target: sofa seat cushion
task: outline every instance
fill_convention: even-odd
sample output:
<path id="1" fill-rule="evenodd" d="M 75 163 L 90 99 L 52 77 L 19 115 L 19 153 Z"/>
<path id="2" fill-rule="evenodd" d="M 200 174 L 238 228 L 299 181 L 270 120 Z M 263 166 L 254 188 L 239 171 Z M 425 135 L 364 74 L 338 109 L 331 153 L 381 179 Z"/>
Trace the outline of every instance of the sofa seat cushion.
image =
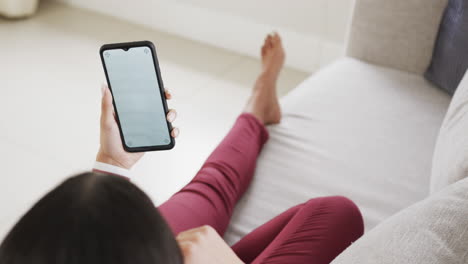
<path id="1" fill-rule="evenodd" d="M 283 118 L 281 124 L 269 127 L 270 137 L 259 158 L 255 177 L 251 186 L 236 209 L 232 223 L 226 235 L 227 242 L 232 243 L 263 223 L 290 207 L 314 197 L 333 195 L 344 195 L 356 202 L 363 214 L 367 230 L 404 208 L 426 197 L 428 193 L 432 154 L 439 128 L 449 103 L 449 95 L 434 87 L 421 76 L 377 66 L 349 58 L 343 58 L 307 79 L 282 100 Z"/>

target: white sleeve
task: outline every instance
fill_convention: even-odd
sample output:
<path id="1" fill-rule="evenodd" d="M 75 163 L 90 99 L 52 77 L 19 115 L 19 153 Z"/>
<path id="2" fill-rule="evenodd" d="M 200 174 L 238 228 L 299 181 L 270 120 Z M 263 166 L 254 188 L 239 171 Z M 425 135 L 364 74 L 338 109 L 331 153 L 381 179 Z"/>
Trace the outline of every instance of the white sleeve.
<path id="1" fill-rule="evenodd" d="M 126 169 L 116 166 L 105 163 L 100 162 L 96 161 L 94 165 L 93 170 L 98 172 L 120 176 L 127 177 L 125 178 L 131 179 L 131 175 L 130 170 Z"/>

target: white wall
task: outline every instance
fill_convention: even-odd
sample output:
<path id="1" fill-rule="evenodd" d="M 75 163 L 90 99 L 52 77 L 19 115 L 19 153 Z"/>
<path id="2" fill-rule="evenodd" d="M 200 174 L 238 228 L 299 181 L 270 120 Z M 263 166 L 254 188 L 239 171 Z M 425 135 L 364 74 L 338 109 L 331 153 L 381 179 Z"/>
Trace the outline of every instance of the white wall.
<path id="1" fill-rule="evenodd" d="M 85 0 L 57 0 L 76 6 L 96 11 L 201 42 L 230 50 L 250 56 L 258 57 L 260 44 L 266 34 L 274 30 L 280 32 L 283 37 L 287 51 L 287 65 L 305 71 L 313 71 L 343 54 L 344 38 L 350 18 L 353 0 L 292 0 L 288 1 L 270 0 L 237 0 L 231 1 L 219 0 Z"/>

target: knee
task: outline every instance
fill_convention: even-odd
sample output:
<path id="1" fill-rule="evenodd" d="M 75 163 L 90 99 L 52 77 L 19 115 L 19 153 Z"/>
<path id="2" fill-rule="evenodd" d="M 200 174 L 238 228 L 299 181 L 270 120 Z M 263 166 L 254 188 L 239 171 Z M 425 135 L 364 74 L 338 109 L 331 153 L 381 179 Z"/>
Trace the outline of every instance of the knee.
<path id="1" fill-rule="evenodd" d="M 352 217 L 360 217 L 361 215 L 360 211 L 358 207 L 353 201 L 348 198 L 344 196 L 331 196 L 329 197 L 324 197 L 324 203 L 333 208 L 339 209 Z"/>
<path id="2" fill-rule="evenodd" d="M 337 226 L 344 227 L 352 233 L 354 240 L 358 238 L 363 235 L 364 231 L 364 224 L 362 215 L 357 205 L 353 201 L 346 197 L 342 196 L 332 196 L 328 197 L 319 198 L 320 207 L 326 214 L 330 216 L 329 221 L 334 223 Z M 316 199 L 310 199 L 307 203 L 317 202 Z"/>

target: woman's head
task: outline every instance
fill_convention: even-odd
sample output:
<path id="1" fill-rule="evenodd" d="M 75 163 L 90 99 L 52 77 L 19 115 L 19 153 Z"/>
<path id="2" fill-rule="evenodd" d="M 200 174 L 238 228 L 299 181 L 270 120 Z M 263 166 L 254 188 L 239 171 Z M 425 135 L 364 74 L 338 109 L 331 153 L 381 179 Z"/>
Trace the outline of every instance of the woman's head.
<path id="1" fill-rule="evenodd" d="M 91 173 L 85 173 L 70 178 L 50 192 L 33 206 L 20 220 L 9 233 L 0 247 L 0 264 L 20 264 L 24 263 L 45 264 L 104 264 L 108 263 L 117 264 L 178 264 L 184 262 L 179 248 L 170 229 L 147 195 L 134 185 L 121 177 Z"/>

